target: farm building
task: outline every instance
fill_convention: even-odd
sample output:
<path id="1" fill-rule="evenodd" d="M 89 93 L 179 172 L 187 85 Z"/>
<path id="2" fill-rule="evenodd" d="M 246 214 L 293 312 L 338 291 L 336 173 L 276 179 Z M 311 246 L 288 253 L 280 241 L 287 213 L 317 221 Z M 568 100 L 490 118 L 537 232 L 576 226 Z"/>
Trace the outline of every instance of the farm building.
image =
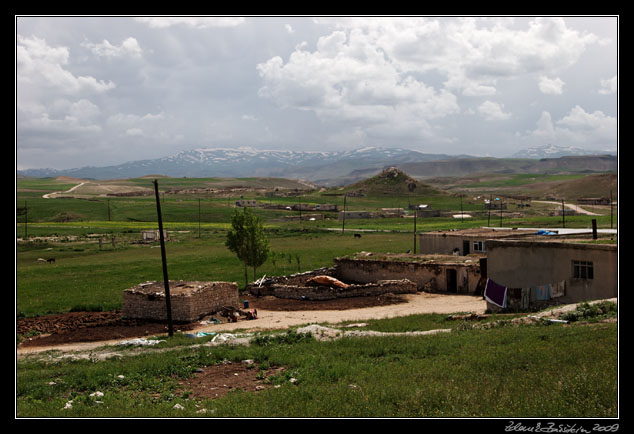
<path id="1" fill-rule="evenodd" d="M 489 279 L 508 290 L 509 307 L 528 308 L 536 305 L 558 303 L 575 303 L 583 301 L 618 297 L 618 252 L 616 244 L 593 244 L 577 242 L 566 242 L 559 239 L 549 240 L 539 239 L 498 239 L 487 241 L 487 271 Z"/>
<path id="2" fill-rule="evenodd" d="M 477 258 L 448 255 L 427 255 L 379 254 L 363 252 L 354 257 L 338 258 L 334 259 L 338 278 L 347 281 L 367 283 L 385 280 L 406 279 L 414 282 L 418 290 L 425 290 L 431 292 L 443 292 L 472 294 L 477 292 L 480 277 L 480 266 Z"/>
<path id="3" fill-rule="evenodd" d="M 347 219 L 366 219 L 371 218 L 372 214 L 368 211 L 340 211 L 338 215 L 338 219 L 341 220 L 345 217 Z"/>
<path id="4" fill-rule="evenodd" d="M 578 198 L 576 202 L 580 205 L 610 205 L 610 198 L 606 197 L 602 197 L 598 198 Z"/>
<path id="5" fill-rule="evenodd" d="M 535 235 L 536 230 L 525 230 L 506 228 L 476 228 L 472 229 L 448 231 L 424 232 L 419 235 L 419 250 L 421 254 L 452 254 L 461 256 L 465 256 L 474 253 L 485 253 L 487 250 L 487 240 L 523 236 Z"/>
<path id="6" fill-rule="evenodd" d="M 158 229 L 154 229 L 152 230 L 145 230 L 141 231 L 142 239 L 144 241 L 158 241 L 160 238 L 160 233 Z M 168 235 L 166 230 L 164 228 L 163 233 L 164 239 L 166 240 L 168 239 Z"/>
<path id="7" fill-rule="evenodd" d="M 170 296 L 172 315 L 173 320 L 177 322 L 190 322 L 195 321 L 206 315 L 216 312 L 226 306 L 239 307 L 238 287 L 236 283 L 230 282 L 198 282 L 170 281 Z M 127 319 L 138 319 L 163 320 L 167 318 L 166 302 L 163 282 L 146 282 L 123 291 L 122 318 Z"/>
<path id="8" fill-rule="evenodd" d="M 257 205 L 257 200 L 253 200 L 241 199 L 235 202 L 235 206 L 240 207 L 256 207 Z"/>

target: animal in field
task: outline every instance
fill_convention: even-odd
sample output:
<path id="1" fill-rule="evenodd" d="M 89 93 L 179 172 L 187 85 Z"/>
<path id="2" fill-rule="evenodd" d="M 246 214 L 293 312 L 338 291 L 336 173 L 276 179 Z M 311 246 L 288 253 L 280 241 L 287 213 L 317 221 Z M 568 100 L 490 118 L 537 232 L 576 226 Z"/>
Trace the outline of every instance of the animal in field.
<path id="1" fill-rule="evenodd" d="M 354 236 L 354 238 L 361 238 L 361 234 L 355 233 Z"/>

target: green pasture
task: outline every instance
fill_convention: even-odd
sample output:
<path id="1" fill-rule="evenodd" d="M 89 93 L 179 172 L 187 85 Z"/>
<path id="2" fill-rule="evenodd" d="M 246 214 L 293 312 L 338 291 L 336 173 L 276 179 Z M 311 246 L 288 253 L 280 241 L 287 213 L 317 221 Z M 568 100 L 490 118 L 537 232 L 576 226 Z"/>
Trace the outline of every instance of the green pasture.
<path id="1" fill-rule="evenodd" d="M 585 323 L 571 326 L 538 324 L 529 326 L 502 325 L 486 330 L 455 326 L 452 332 L 431 336 L 405 336 L 350 338 L 321 342 L 292 330 L 281 334 L 257 337 L 248 346 L 182 347 L 102 360 L 57 360 L 53 362 L 44 357 L 17 360 L 16 415 L 20 417 L 168 417 L 340 418 L 414 417 L 419 418 L 614 418 L 618 416 L 618 329 L 615 323 Z M 194 377 L 199 369 L 228 361 L 238 363 L 246 359 L 254 360 L 253 369 L 269 388 L 258 392 L 247 392 L 237 389 L 220 399 L 197 398 L 178 382 Z M 376 320 L 372 328 L 397 331 L 405 328 L 420 330 L 454 323 L 423 315 L 417 315 L 404 319 Z M 264 371 L 271 367 L 285 367 L 282 373 L 269 376 Z M 588 351 L 588 342 L 592 342 L 592 351 Z"/>
<path id="2" fill-rule="evenodd" d="M 96 197 L 44 199 L 42 194 L 66 189 L 74 185 L 52 179 L 19 179 L 16 201 L 16 237 L 20 239 L 16 246 L 16 311 L 19 316 L 32 316 L 79 309 L 108 310 L 120 308 L 122 290 L 145 281 L 162 279 L 159 244 L 140 244 L 142 229 L 158 229 L 155 197 Z M 470 212 L 474 217 L 465 219 L 445 217 L 415 219 L 410 215 L 401 218 L 346 219 L 345 223 L 337 219 L 337 212 L 324 212 L 325 219 L 313 221 L 289 221 L 284 217 L 299 216 L 299 212 L 275 209 L 254 208 L 254 213 L 262 220 L 273 251 L 265 264 L 257 270 L 256 278 L 266 275 L 282 275 L 332 265 L 333 258 L 362 251 L 403 252 L 414 248 L 414 223 L 418 232 L 489 226 L 557 228 L 590 228 L 595 218 L 600 228 L 616 227 L 617 221 L 609 216 L 548 216 L 556 206 L 536 203 L 520 215 L 512 205 L 500 215 L 499 211 L 486 212 L 471 196 L 460 196 L 425 191 L 425 195 L 409 194 L 391 197 L 385 194 L 363 197 L 348 197 L 345 209 L 374 211 L 391 207 L 407 208 L 407 204 L 428 204 L 435 209 Z M 236 281 L 244 287 L 243 266 L 223 245 L 238 196 L 217 198 L 161 194 L 160 199 L 164 225 L 170 237 L 167 247 L 169 279 Z M 335 203 L 343 210 L 343 196 L 326 196 L 321 192 L 312 192 L 301 197 L 245 197 L 267 203 L 288 206 L 297 203 Z M 216 179 L 161 179 L 162 190 L 179 186 L 191 187 L 220 182 Z M 55 264 L 43 263 L 37 259 L 55 258 Z M 134 183 L 152 183 L 146 179 L 126 181 Z M 336 188 L 327 194 L 339 194 Z M 358 231 L 362 238 L 352 237 Z"/>

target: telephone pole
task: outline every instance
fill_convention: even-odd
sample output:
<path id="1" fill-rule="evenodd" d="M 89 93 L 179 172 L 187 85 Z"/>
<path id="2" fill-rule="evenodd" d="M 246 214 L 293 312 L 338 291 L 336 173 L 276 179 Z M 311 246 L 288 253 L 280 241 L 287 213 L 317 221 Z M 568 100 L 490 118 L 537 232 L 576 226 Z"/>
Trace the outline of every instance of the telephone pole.
<path id="1" fill-rule="evenodd" d="M 165 292 L 168 329 L 168 334 L 171 338 L 173 335 L 173 330 L 171 306 L 171 301 L 167 267 L 165 245 L 161 210 L 157 180 L 153 180 L 154 185 L 156 200 L 159 230 L 163 272 Z"/>

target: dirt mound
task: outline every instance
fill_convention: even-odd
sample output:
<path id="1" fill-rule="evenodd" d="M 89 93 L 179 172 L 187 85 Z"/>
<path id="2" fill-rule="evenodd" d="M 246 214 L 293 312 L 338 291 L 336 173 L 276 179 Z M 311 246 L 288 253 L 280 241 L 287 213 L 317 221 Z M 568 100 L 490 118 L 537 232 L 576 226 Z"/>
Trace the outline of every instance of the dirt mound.
<path id="1" fill-rule="evenodd" d="M 195 398 L 208 398 L 213 399 L 222 397 L 231 391 L 238 390 L 249 392 L 253 392 L 263 390 L 274 386 L 270 379 L 283 373 L 285 368 L 281 367 L 277 368 L 271 368 L 263 371 L 259 369 L 257 365 L 248 359 L 239 363 L 227 361 L 201 369 L 194 374 L 191 378 L 182 381 L 178 384 L 182 390 L 190 391 Z"/>

